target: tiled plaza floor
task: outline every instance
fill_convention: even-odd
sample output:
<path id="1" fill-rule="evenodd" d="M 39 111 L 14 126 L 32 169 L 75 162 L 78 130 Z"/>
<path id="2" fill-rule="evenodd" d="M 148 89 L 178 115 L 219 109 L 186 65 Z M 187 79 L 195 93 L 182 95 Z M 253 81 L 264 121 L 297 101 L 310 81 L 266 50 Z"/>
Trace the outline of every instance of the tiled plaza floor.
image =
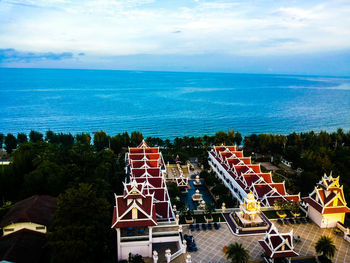
<path id="1" fill-rule="evenodd" d="M 198 248 L 198 252 L 191 252 L 192 262 L 199 263 L 224 263 L 229 262 L 225 257 L 223 251 L 223 247 L 235 242 L 242 243 L 245 248 L 249 251 L 250 257 L 250 261 L 262 262 L 261 254 L 264 252 L 258 242 L 265 235 L 240 237 L 233 235 L 226 224 L 222 222 L 220 230 L 194 231 L 190 234 L 188 228 L 185 228 L 185 233 L 193 235 Z M 296 252 L 300 254 L 300 256 L 311 256 L 315 255 L 315 244 L 321 235 L 329 235 L 334 239 L 337 249 L 336 255 L 333 260 L 334 263 L 343 263 L 350 262 L 350 243 L 346 242 L 341 235 L 336 235 L 333 233 L 333 229 L 321 229 L 316 225 L 312 223 L 296 225 L 280 226 L 275 222 L 275 226 L 282 232 L 289 232 L 292 228 L 295 236 L 300 235 L 301 239 L 300 243 L 295 244 Z"/>
<path id="2" fill-rule="evenodd" d="M 225 257 L 225 255 L 223 251 L 223 247 L 228 245 L 233 242 L 237 242 L 242 243 L 245 248 L 249 250 L 250 256 L 250 261 L 260 261 L 263 250 L 257 241 L 265 235 L 256 236 L 242 237 L 234 236 L 225 223 L 221 223 L 221 228 L 218 230 L 197 231 L 193 231 L 192 234 L 194 237 L 198 250 L 197 252 L 191 252 L 192 262 L 201 263 L 224 263 L 229 262 Z M 187 233 L 188 235 L 188 228 Z"/>
<path id="3" fill-rule="evenodd" d="M 294 236 L 301 236 L 301 243 L 294 243 L 296 252 L 303 256 L 315 255 L 315 244 L 322 235 L 332 236 L 337 249 L 335 256 L 333 260 L 334 263 L 345 263 L 350 262 L 350 243 L 346 242 L 343 238 L 343 234 L 334 235 L 334 229 L 323 229 L 319 228 L 316 224 L 312 223 L 296 225 L 287 225 L 279 226 L 276 222 L 275 224 L 280 232 L 289 232 L 292 228 Z"/>

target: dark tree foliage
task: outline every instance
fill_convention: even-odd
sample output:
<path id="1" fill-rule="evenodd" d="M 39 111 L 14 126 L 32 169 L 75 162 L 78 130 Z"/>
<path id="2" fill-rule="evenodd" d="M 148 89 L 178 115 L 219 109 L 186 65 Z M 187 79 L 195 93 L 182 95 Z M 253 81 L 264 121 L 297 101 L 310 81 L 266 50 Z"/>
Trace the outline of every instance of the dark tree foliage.
<path id="1" fill-rule="evenodd" d="M 55 133 L 51 131 L 47 131 L 46 134 L 45 140 L 50 143 L 57 144 L 58 144 L 63 147 L 67 148 L 71 148 L 72 147 L 74 143 L 74 139 L 73 135 L 69 133 L 70 134 L 59 133 Z"/>
<path id="2" fill-rule="evenodd" d="M 32 130 L 31 131 L 29 135 L 30 142 L 36 142 L 43 141 L 43 134 L 40 133 Z"/>
<path id="3" fill-rule="evenodd" d="M 4 140 L 4 134 L 0 133 L 0 150 L 2 148 Z"/>
<path id="4" fill-rule="evenodd" d="M 3 171 L 3 175 L 0 179 L 0 189 L 6 200 L 12 200 L 16 201 L 35 194 L 47 194 L 55 196 L 64 191 L 71 186 L 83 182 L 93 184 L 101 188 L 101 192 L 108 196 L 113 196 L 113 192 L 121 193 L 122 189 L 122 182 L 124 178 L 123 165 L 122 161 L 118 163 L 117 157 L 112 151 L 108 150 L 95 153 L 91 145 L 76 143 L 71 147 L 64 147 L 60 144 L 54 143 L 39 142 L 35 143 L 30 142 L 22 145 L 12 154 L 12 163 Z"/>
<path id="5" fill-rule="evenodd" d="M 94 146 L 96 151 L 100 151 L 108 147 L 109 141 L 109 140 L 106 133 L 105 132 L 101 130 L 94 133 Z"/>
<path id="6" fill-rule="evenodd" d="M 17 145 L 17 140 L 15 136 L 10 133 L 5 137 L 5 149 L 8 154 L 11 154 L 14 149 L 16 149 Z"/>
<path id="7" fill-rule="evenodd" d="M 76 134 L 76 141 L 82 144 L 86 144 L 90 145 L 91 141 L 91 137 L 89 133 L 79 133 L 81 134 Z"/>
<path id="8" fill-rule="evenodd" d="M 130 144 L 134 147 L 139 145 L 144 138 L 141 132 L 137 131 L 135 131 L 131 133 Z"/>
<path id="9" fill-rule="evenodd" d="M 17 136 L 17 140 L 18 144 L 26 143 L 28 142 L 28 138 L 26 134 L 24 133 L 18 133 Z"/>
<path id="10" fill-rule="evenodd" d="M 93 189 L 92 185 L 84 184 L 80 184 L 79 187 L 67 189 L 64 193 L 59 195 L 58 200 L 58 206 L 53 223 L 53 228 L 48 234 L 48 240 L 47 244 L 51 252 L 51 263 L 70 262 L 103 262 L 105 258 L 109 255 L 108 247 L 109 243 L 107 238 L 110 231 L 110 211 L 113 209 L 106 199 L 100 196 Z"/>

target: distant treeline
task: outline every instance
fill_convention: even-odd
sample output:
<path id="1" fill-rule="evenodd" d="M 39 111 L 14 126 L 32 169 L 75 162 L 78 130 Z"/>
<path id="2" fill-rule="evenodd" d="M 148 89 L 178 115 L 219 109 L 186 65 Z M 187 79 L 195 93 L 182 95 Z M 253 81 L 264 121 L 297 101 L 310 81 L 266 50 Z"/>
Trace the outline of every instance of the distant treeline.
<path id="1" fill-rule="evenodd" d="M 0 147 L 4 146 L 5 150 L 10 154 L 21 144 L 31 142 L 33 143 L 42 141 L 58 145 L 63 148 L 70 149 L 75 143 L 91 145 L 92 143 L 94 151 L 100 151 L 104 149 L 110 149 L 116 154 L 118 154 L 130 146 L 133 147 L 137 146 L 144 138 L 141 132 L 135 131 L 130 134 L 127 132 L 120 133 L 114 136 L 108 135 L 103 130 L 93 133 L 93 139 L 89 133 L 81 133 L 74 136 L 70 133 L 66 134 L 62 133 L 55 133 L 51 131 L 47 131 L 45 135 L 35 131 L 31 131 L 28 136 L 23 133 L 18 133 L 17 136 L 10 133 L 5 136 L 0 133 Z M 156 146 L 162 148 L 165 161 L 173 161 L 178 154 L 181 160 L 185 161 L 189 159 L 189 157 L 196 156 L 205 159 L 207 147 L 220 144 L 231 145 L 236 144 L 240 145 L 242 141 L 242 135 L 238 132 L 234 132 L 234 129 L 227 132 L 219 131 L 214 136 L 192 137 L 183 136 L 182 138 L 178 137 L 171 141 L 168 139 L 164 140 L 156 137 L 147 137 L 145 140 L 149 146 Z"/>

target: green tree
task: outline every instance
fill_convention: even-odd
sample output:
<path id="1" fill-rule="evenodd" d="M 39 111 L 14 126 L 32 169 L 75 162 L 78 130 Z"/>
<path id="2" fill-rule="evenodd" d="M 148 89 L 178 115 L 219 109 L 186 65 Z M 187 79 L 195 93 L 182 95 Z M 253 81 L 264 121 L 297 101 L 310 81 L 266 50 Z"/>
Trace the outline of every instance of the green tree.
<path id="1" fill-rule="evenodd" d="M 16 149 L 17 145 L 17 140 L 15 136 L 10 133 L 8 133 L 7 136 L 6 135 L 4 142 L 5 140 L 5 149 L 8 154 L 11 154 L 14 149 Z"/>
<path id="2" fill-rule="evenodd" d="M 229 145 L 233 145 L 235 142 L 235 133 L 233 128 L 231 131 L 230 129 L 227 133 L 227 139 L 226 144 Z"/>
<path id="3" fill-rule="evenodd" d="M 239 146 L 240 145 L 242 141 L 242 136 L 240 132 L 239 134 L 238 130 L 235 135 L 234 142 L 235 144 Z"/>
<path id="4" fill-rule="evenodd" d="M 26 143 L 28 140 L 27 135 L 24 133 L 18 133 L 17 136 L 17 140 L 18 144 Z"/>
<path id="5" fill-rule="evenodd" d="M 141 132 L 137 131 L 135 131 L 131 133 L 131 146 L 138 146 L 144 138 Z"/>
<path id="6" fill-rule="evenodd" d="M 1 150 L 3 145 L 4 139 L 4 134 L 0 133 L 0 148 Z"/>
<path id="7" fill-rule="evenodd" d="M 30 135 L 29 133 L 30 142 L 34 142 L 43 141 L 43 134 L 40 133 L 35 131 L 31 130 Z"/>
<path id="8" fill-rule="evenodd" d="M 223 131 L 219 131 L 217 132 L 216 132 L 214 140 L 214 144 L 217 145 L 226 144 L 228 137 L 227 133 Z"/>
<path id="9" fill-rule="evenodd" d="M 53 229 L 48 235 L 48 240 L 47 244 L 51 251 L 51 263 L 70 262 L 102 262 L 106 255 L 107 237 L 110 230 L 110 213 L 111 207 L 105 199 L 97 196 L 91 185 L 85 184 L 80 184 L 78 188 L 71 188 L 58 197 L 58 206 L 53 223 Z"/>
<path id="10" fill-rule="evenodd" d="M 225 253 L 227 258 L 233 263 L 247 263 L 249 259 L 249 252 L 240 244 L 236 242 L 235 243 L 231 243 L 228 247 L 226 253 Z"/>
<path id="11" fill-rule="evenodd" d="M 315 249 L 317 253 L 328 259 L 332 259 L 334 257 L 336 250 L 336 248 L 332 238 L 324 235 L 320 237 L 315 246 Z"/>
<path id="12" fill-rule="evenodd" d="M 57 135 L 52 131 L 50 130 L 46 132 L 45 141 L 46 141 L 50 143 L 58 143 L 58 139 Z"/>
<path id="13" fill-rule="evenodd" d="M 107 147 L 108 145 L 108 138 L 106 133 L 102 130 L 94 133 L 94 144 L 96 151 L 100 151 Z"/>
<path id="14" fill-rule="evenodd" d="M 90 144 L 91 142 L 91 137 L 89 133 L 78 133 L 80 134 L 76 134 L 76 141 L 81 143 L 84 144 Z"/>

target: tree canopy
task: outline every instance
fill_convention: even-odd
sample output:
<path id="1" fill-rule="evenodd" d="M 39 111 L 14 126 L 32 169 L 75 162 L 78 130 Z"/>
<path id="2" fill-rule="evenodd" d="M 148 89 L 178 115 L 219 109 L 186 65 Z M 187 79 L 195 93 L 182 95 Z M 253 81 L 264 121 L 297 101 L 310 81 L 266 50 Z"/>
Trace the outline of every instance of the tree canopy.
<path id="1" fill-rule="evenodd" d="M 81 184 L 76 188 L 70 188 L 58 196 L 58 206 L 54 219 L 52 231 L 48 233 L 48 246 L 52 252 L 51 263 L 70 262 L 102 262 L 108 253 L 108 239 L 110 227 L 110 211 L 113 209 L 106 199 L 97 195 L 90 184 Z"/>
<path id="2" fill-rule="evenodd" d="M 247 263 L 249 259 L 249 253 L 242 245 L 242 244 L 235 242 L 236 243 L 231 243 L 228 247 L 225 254 L 226 254 L 226 257 L 233 263 Z"/>

